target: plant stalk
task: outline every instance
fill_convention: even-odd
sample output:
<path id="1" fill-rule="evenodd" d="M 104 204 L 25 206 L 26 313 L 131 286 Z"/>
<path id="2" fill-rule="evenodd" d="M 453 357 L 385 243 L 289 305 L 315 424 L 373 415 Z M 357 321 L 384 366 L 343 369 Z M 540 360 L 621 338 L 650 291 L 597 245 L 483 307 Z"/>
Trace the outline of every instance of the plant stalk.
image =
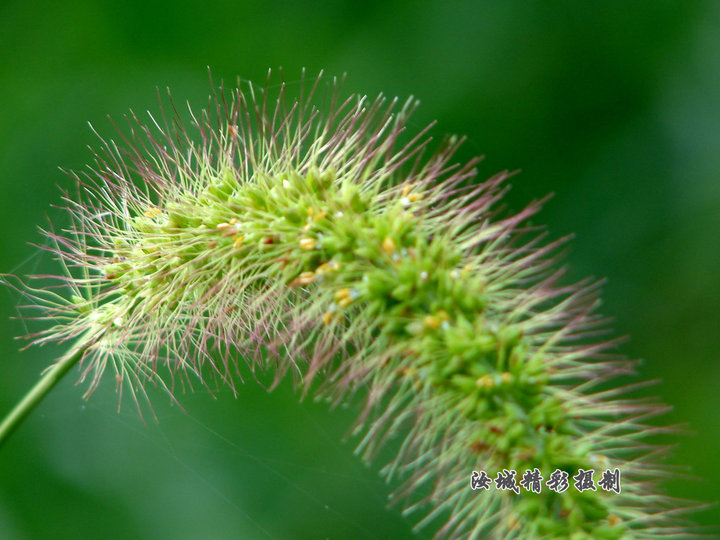
<path id="1" fill-rule="evenodd" d="M 87 347 L 81 347 L 72 350 L 44 373 L 38 381 L 16 406 L 7 414 L 0 425 L 0 447 L 21 424 L 24 420 L 37 405 L 63 377 L 83 356 Z"/>

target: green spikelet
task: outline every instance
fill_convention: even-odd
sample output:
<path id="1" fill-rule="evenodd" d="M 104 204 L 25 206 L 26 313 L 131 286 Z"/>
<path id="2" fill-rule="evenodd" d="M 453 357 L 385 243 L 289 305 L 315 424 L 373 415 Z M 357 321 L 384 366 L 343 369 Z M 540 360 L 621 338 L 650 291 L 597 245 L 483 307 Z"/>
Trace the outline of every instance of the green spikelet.
<path id="1" fill-rule="evenodd" d="M 475 184 L 475 162 L 457 166 L 451 159 L 461 141 L 451 137 L 427 157 L 427 130 L 407 136 L 406 121 L 416 104 L 352 96 L 341 102 L 336 84 L 321 108 L 314 107 L 318 78 L 307 97 L 288 101 L 284 87 L 274 96 L 256 88 L 220 92 L 186 131 L 177 113 L 169 120 L 151 118 L 150 127 L 134 116 L 122 145 L 103 140 L 92 174 L 76 175 L 79 195 L 64 197 L 74 225 L 68 234 L 47 233 L 64 265 L 62 294 L 20 287 L 43 306 L 54 325 L 31 338 L 35 343 L 70 339 L 75 348 L 53 368 L 59 377 L 77 361 L 91 393 L 109 367 L 121 388 L 142 399 L 147 380 L 159 382 L 172 393 L 177 383 L 213 376 L 231 387 L 238 376 L 237 351 L 252 369 L 273 370 L 278 381 L 290 371 L 299 389 L 339 403 L 358 392 L 366 402 L 355 429 L 360 436 L 359 451 L 368 461 L 397 432 L 405 437 L 394 460 L 383 469 L 388 479 L 403 479 L 394 497 L 409 511 L 420 508 L 426 512 L 417 527 L 433 524 L 439 538 L 525 538 L 618 539 L 653 538 L 683 531 L 672 518 L 678 503 L 663 496 L 654 483 L 665 474 L 645 436 L 662 430 L 644 424 L 661 406 L 624 397 L 627 388 L 610 388 L 605 381 L 632 370 L 629 363 L 604 354 L 614 343 L 588 340 L 602 322 L 595 313 L 597 284 L 562 285 L 551 256 L 558 244 L 545 244 L 524 225 L 539 208 L 536 202 L 515 216 L 499 217 L 494 209 L 503 192 L 506 173 Z M 517 489 L 470 489 L 481 469 L 499 484 L 515 470 Z M 619 470 L 621 485 L 615 492 L 597 487 L 603 472 Z M 593 489 L 578 490 L 573 475 L 594 470 Z M 550 489 L 551 474 L 568 472 L 567 489 Z M 538 494 L 522 479 L 533 471 L 542 475 Z M 15 418 L 0 429 L 1 441 L 19 420 Z"/>

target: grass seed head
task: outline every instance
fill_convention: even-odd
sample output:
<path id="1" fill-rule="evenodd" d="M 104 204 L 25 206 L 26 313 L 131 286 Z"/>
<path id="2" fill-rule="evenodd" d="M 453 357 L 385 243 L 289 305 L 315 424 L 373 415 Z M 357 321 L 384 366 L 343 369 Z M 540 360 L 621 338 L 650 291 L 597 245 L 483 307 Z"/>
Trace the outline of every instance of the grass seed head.
<path id="1" fill-rule="evenodd" d="M 320 78 L 307 86 L 302 100 L 293 100 L 283 85 L 275 96 L 269 88 L 219 89 L 208 110 L 192 113 L 189 128 L 173 107 L 145 121 L 131 114 L 129 135 L 121 130 L 121 142 L 103 139 L 91 172 L 74 174 L 78 193 L 64 197 L 73 224 L 68 233 L 45 232 L 63 265 L 62 293 L 26 289 L 55 324 L 31 338 L 33 342 L 80 340 L 88 346 L 81 368 L 92 392 L 106 369 L 113 370 L 118 384 L 140 400 L 148 381 L 159 382 L 172 393 L 181 381 L 213 376 L 231 386 L 236 378 L 238 351 L 253 369 L 267 366 L 268 356 L 275 356 L 278 379 L 289 371 L 303 374 L 298 385 L 338 401 L 361 389 L 367 403 L 357 423 L 362 456 L 370 460 L 387 439 L 403 428 L 406 439 L 383 473 L 404 478 L 394 498 L 430 510 L 419 526 L 434 523 L 439 537 L 643 538 L 675 531 L 667 500 L 652 485 L 664 473 L 645 441 L 645 419 L 661 410 L 655 405 L 620 397 L 624 389 L 606 390 L 597 387 L 628 367 L 600 357 L 612 344 L 587 339 L 597 329 L 596 284 L 561 285 L 551 265 L 556 243 L 545 246 L 522 230 L 524 222 L 540 208 L 536 202 L 517 214 L 502 218 L 495 209 L 508 174 L 503 173 L 478 184 L 475 180 L 477 159 L 461 165 L 452 160 L 461 140 L 451 137 L 431 152 L 427 129 L 411 135 L 406 122 L 417 103 L 358 96 L 342 98 L 338 87 L 330 84 L 325 101 L 319 98 Z M 565 492 L 516 495 L 498 491 L 479 494 L 466 487 L 471 470 L 575 470 L 588 467 L 589 455 L 600 455 L 624 472 L 622 494 Z M 413 497 L 419 490 L 427 495 L 419 504 Z"/>

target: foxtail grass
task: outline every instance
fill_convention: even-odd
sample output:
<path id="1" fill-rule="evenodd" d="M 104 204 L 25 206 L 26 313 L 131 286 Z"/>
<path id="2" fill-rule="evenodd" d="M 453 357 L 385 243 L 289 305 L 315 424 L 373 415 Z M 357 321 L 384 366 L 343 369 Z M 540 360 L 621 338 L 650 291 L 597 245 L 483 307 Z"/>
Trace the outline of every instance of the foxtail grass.
<path id="1" fill-rule="evenodd" d="M 169 99 L 159 115 L 143 119 L 131 114 L 115 140 L 101 138 L 92 168 L 72 174 L 77 190 L 62 197 L 72 225 L 60 231 L 46 230 L 47 248 L 61 263 L 59 275 L 41 277 L 51 286 L 33 286 L 33 280 L 5 278 L 41 310 L 47 326 L 29 337 L 30 343 L 63 342 L 71 347 L 0 426 L 0 443 L 66 372 L 78 369 L 88 397 L 110 370 L 119 391 L 139 402 L 148 399 L 148 386 L 159 385 L 175 397 L 178 389 L 200 384 L 235 386 L 245 369 L 274 373 L 276 383 L 291 375 L 300 393 L 339 403 L 355 399 L 364 403 L 354 429 L 362 457 L 370 461 L 391 437 L 403 437 L 383 475 L 400 483 L 392 498 L 407 511 L 425 511 L 417 526 L 434 526 L 437 538 L 522 538 L 627 539 L 654 538 L 687 532 L 676 516 L 684 505 L 664 495 L 657 484 L 668 473 L 650 436 L 666 431 L 648 420 L 665 409 L 655 402 L 628 397 L 629 386 L 612 383 L 632 371 L 632 363 L 614 355 L 615 342 L 598 338 L 606 323 L 596 312 L 599 285 L 591 280 L 567 285 L 555 257 L 561 242 L 548 242 L 544 233 L 527 225 L 541 206 L 537 201 L 513 216 L 497 210 L 507 186 L 508 172 L 478 183 L 474 161 L 457 163 L 454 156 L 463 139 L 450 137 L 436 145 L 425 128 L 414 133 L 406 123 L 418 103 L 342 94 L 339 84 L 318 79 L 302 84 L 299 97 L 292 98 L 284 86 L 219 88 L 206 110 L 179 112 Z M 481 470 L 491 475 L 517 473 L 518 489 L 472 489 L 471 473 Z M 573 477 L 581 471 L 595 471 L 595 487 L 604 470 L 621 473 L 618 489 L 576 488 Z M 540 493 L 520 483 L 527 471 L 543 475 Z M 569 488 L 549 489 L 551 474 L 567 471 Z"/>

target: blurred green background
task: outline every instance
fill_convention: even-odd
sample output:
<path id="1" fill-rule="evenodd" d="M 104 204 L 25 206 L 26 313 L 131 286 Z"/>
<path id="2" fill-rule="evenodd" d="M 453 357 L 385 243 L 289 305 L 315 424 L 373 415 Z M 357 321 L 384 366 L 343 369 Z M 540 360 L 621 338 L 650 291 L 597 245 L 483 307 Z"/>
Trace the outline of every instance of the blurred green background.
<path id="1" fill-rule="evenodd" d="M 419 97 L 422 105 L 412 122 L 418 128 L 437 118 L 439 131 L 469 136 L 460 156 L 487 155 L 479 170 L 483 179 L 502 169 L 520 169 L 506 204 L 517 211 L 532 199 L 556 193 L 536 222 L 548 224 L 552 237 L 577 233 L 566 258 L 570 278 L 606 277 L 603 312 L 613 317 L 615 334 L 632 336 L 620 349 L 629 357 L 642 358 L 641 378 L 663 380 L 649 391 L 675 407 L 662 421 L 686 425 L 690 434 L 680 437 L 671 461 L 699 478 L 669 480 L 667 490 L 676 496 L 714 502 L 720 477 L 720 328 L 720 3 L 711 1 L 586 1 L 298 2 L 22 1 L 0 3 L 0 253 L 0 271 L 24 274 L 52 268 L 27 242 L 40 240 L 36 228 L 50 220 L 60 228 L 63 218 L 51 206 L 71 181 L 56 168 L 81 169 L 91 158 L 86 146 L 96 144 L 87 120 L 107 135 L 112 129 L 104 116 L 157 108 L 155 86 L 170 86 L 176 99 L 202 107 L 209 92 L 207 65 L 217 80 L 235 81 L 236 75 L 263 83 L 267 68 L 282 66 L 291 87 L 302 67 L 336 76 L 348 72 L 346 91 Z M 352 408 L 333 410 L 308 400 L 299 404 L 288 383 L 269 395 L 250 380 L 235 399 L 227 390 L 182 396 L 185 414 L 158 392 L 153 395 L 158 421 L 141 419 L 128 399 L 119 413 L 111 374 L 87 403 L 72 376 L 61 384 L 0 452 L 0 538 L 246 538 L 409 538 L 414 518 L 384 509 L 389 487 L 353 456 L 353 440 L 342 442 L 356 411 Z M 6 411 L 29 387 L 58 350 L 35 349 L 18 353 L 22 322 L 10 320 L 19 296 L 0 290 L 0 411 Z M 717 507 L 697 515 L 702 524 L 717 525 Z"/>

